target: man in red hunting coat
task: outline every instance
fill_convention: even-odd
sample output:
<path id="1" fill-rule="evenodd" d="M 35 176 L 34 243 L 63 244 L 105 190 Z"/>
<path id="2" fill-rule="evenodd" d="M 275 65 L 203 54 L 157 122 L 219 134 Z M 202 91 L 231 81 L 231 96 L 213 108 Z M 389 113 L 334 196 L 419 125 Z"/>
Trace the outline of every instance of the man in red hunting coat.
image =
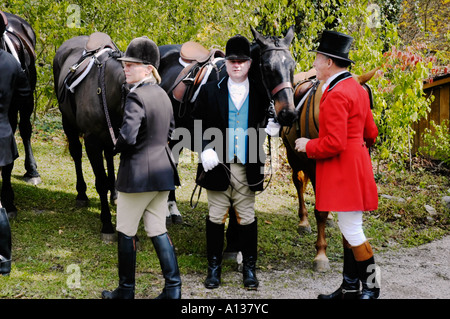
<path id="1" fill-rule="evenodd" d="M 372 249 L 362 229 L 362 212 L 378 209 L 378 196 L 368 149 L 374 143 L 378 133 L 370 108 L 370 102 L 368 94 L 346 69 L 354 62 L 347 58 L 353 38 L 342 33 L 331 31 L 324 31 L 322 37 L 313 65 L 317 73 L 317 79 L 325 82 L 323 86 L 324 91 L 320 103 L 319 121 L 320 125 L 319 138 L 310 140 L 305 138 L 296 139 L 296 151 L 305 152 L 308 157 L 316 160 L 316 209 L 320 211 L 335 211 L 338 215 L 340 229 L 343 235 L 344 255 L 343 284 L 336 291 L 328 295 L 319 295 L 320 299 L 356 298 L 367 299 L 374 299 L 379 297 L 379 285 Z M 360 292 L 360 281 L 363 287 Z"/>

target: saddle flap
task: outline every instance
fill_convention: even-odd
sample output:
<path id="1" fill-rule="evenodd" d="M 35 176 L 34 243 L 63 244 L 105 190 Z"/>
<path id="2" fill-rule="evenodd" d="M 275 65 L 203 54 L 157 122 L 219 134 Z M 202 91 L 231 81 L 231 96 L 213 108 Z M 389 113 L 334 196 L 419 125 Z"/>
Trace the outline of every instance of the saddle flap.
<path id="1" fill-rule="evenodd" d="M 184 68 L 180 73 L 174 83 L 178 83 L 174 88 L 172 92 L 173 92 L 173 96 L 178 102 L 182 102 L 187 88 L 187 85 L 185 81 L 183 81 L 190 73 L 194 66 L 198 65 L 195 61 Z"/>
<path id="2" fill-rule="evenodd" d="M 90 35 L 88 40 L 85 46 L 85 50 L 89 52 L 94 51 L 98 51 L 106 47 L 110 47 L 110 48 L 114 49 L 115 46 L 110 37 L 110 36 L 102 32 L 95 32 Z"/>
<path id="3" fill-rule="evenodd" d="M 298 104 L 301 100 L 303 97 L 314 84 L 315 83 L 311 80 L 305 80 L 303 81 L 298 83 L 295 88 L 294 93 L 294 100 L 295 104 Z"/>
<path id="4" fill-rule="evenodd" d="M 86 69 L 90 62 L 90 57 L 86 57 L 85 59 L 78 64 L 76 68 L 72 68 L 70 69 L 72 74 L 71 79 L 73 81 L 77 79 Z"/>

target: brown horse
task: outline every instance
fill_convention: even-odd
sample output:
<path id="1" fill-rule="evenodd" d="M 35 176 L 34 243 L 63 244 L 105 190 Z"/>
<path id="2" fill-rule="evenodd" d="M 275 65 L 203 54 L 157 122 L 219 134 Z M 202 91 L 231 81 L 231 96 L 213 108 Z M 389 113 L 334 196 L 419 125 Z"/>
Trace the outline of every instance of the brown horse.
<path id="1" fill-rule="evenodd" d="M 319 134 L 319 106 L 322 95 L 322 86 L 324 82 L 319 81 L 315 79 L 315 70 L 310 71 L 298 74 L 293 78 L 296 83 L 294 99 L 295 103 L 299 109 L 299 118 L 292 127 L 284 127 L 281 135 L 286 149 L 288 162 L 292 169 L 292 178 L 297 191 L 299 204 L 298 215 L 300 220 L 298 226 L 298 232 L 301 233 L 311 231 L 304 199 L 304 193 L 309 180 L 310 180 L 315 191 L 315 160 L 307 158 L 306 154 L 295 151 L 295 140 L 300 137 L 317 138 Z M 326 253 L 327 243 L 325 237 L 325 228 L 327 221 L 333 218 L 330 212 L 321 212 L 314 209 L 317 227 L 316 255 L 313 262 L 313 269 L 319 272 L 323 272 L 329 270 L 329 261 Z M 375 69 L 361 76 L 353 76 L 368 92 L 371 98 L 370 88 L 366 84 L 373 76 L 377 69 Z"/>

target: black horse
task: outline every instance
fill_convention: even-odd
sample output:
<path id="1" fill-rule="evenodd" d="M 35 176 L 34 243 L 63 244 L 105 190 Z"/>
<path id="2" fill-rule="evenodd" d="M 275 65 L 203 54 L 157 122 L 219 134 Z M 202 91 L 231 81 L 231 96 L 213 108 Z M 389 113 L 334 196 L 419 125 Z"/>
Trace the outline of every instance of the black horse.
<path id="1" fill-rule="evenodd" d="M 118 134 L 118 130 L 122 122 L 122 91 L 125 78 L 121 63 L 116 59 L 122 55 L 107 34 L 98 32 L 88 36 L 79 36 L 65 41 L 56 52 L 53 63 L 55 86 L 62 118 L 63 127 L 69 143 L 69 150 L 75 164 L 77 179 L 76 188 L 78 193 L 76 199 L 78 204 L 86 204 L 88 200 L 86 193 L 86 184 L 83 177 L 82 164 L 82 145 L 79 138 L 83 136 L 87 155 L 95 176 L 95 186 L 100 198 L 101 204 L 102 239 L 107 242 L 112 241 L 115 230 L 112 224 L 111 215 L 108 199 L 108 190 L 112 202 L 118 197 L 115 188 L 115 176 L 113 156 L 113 142 Z M 104 158 L 107 166 L 107 173 L 104 164 Z"/>
<path id="2" fill-rule="evenodd" d="M 159 70 L 162 80 L 161 86 L 168 93 L 173 105 L 176 127 L 175 138 L 182 136 L 182 141 L 172 140 L 171 148 L 176 156 L 185 147 L 195 152 L 193 139 L 187 139 L 194 136 L 194 124 L 191 115 L 191 111 L 195 102 L 195 94 L 199 88 L 200 76 L 209 76 L 202 81 L 212 81 L 221 79 L 226 75 L 225 60 L 214 50 L 210 51 L 195 45 L 191 45 L 186 50 L 187 54 L 181 51 L 185 48 L 181 45 L 165 45 L 160 47 L 161 61 Z M 261 83 L 260 85 L 265 86 L 268 94 L 273 103 L 278 122 L 282 125 L 290 126 L 297 117 L 294 104 L 293 85 L 295 62 L 290 53 L 289 48 L 293 38 L 293 28 L 290 28 L 284 39 L 276 37 L 265 37 L 252 28 L 254 39 L 251 48 L 252 65 L 250 71 L 250 76 Z M 172 221 L 180 218 L 176 202 L 175 191 L 171 191 L 169 198 L 169 209 Z M 179 76 L 183 70 L 187 79 L 184 94 L 178 96 L 176 89 L 183 85 L 183 77 Z M 186 58 L 190 64 L 186 67 L 181 64 Z M 191 57 L 186 56 L 191 53 Z"/>
<path id="3" fill-rule="evenodd" d="M 35 64 L 36 58 L 35 52 L 36 36 L 34 31 L 30 24 L 23 19 L 13 14 L 0 11 L 0 18 L 6 26 L 4 33 L 0 35 L 0 48 L 12 54 L 17 59 L 27 76 L 31 88 L 34 93 L 37 81 L 37 76 Z M 30 98 L 21 102 L 13 101 L 9 110 L 9 121 L 14 133 L 18 125 L 21 138 L 22 138 L 25 152 L 25 166 L 26 172 L 23 178 L 28 182 L 35 185 L 41 183 L 41 179 L 37 169 L 37 165 L 32 151 L 31 142 L 32 129 L 31 118 L 34 108 L 34 100 L 32 96 Z M 13 164 L 3 168 L 2 173 L 2 186 L 1 199 L 10 217 L 14 217 L 17 213 L 17 209 L 14 204 L 14 195 L 11 184 L 11 177 Z M 20 115 L 20 121 L 18 115 Z"/>

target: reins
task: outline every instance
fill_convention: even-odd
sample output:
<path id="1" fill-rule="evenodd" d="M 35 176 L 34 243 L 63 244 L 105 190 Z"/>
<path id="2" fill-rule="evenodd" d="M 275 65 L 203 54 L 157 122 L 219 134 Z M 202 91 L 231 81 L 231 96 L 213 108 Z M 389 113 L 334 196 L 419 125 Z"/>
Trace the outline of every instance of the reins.
<path id="1" fill-rule="evenodd" d="M 100 62 L 96 57 L 94 64 L 95 63 L 99 69 L 99 74 L 98 78 L 99 86 L 97 89 L 97 94 L 100 95 L 100 100 L 103 106 L 104 111 L 109 131 L 113 145 L 115 145 L 117 140 L 114 131 L 111 121 L 107 104 L 106 96 L 105 73 L 106 64 L 109 59 L 114 57 L 114 53 L 118 51 L 109 52 L 108 57 L 104 62 Z"/>

